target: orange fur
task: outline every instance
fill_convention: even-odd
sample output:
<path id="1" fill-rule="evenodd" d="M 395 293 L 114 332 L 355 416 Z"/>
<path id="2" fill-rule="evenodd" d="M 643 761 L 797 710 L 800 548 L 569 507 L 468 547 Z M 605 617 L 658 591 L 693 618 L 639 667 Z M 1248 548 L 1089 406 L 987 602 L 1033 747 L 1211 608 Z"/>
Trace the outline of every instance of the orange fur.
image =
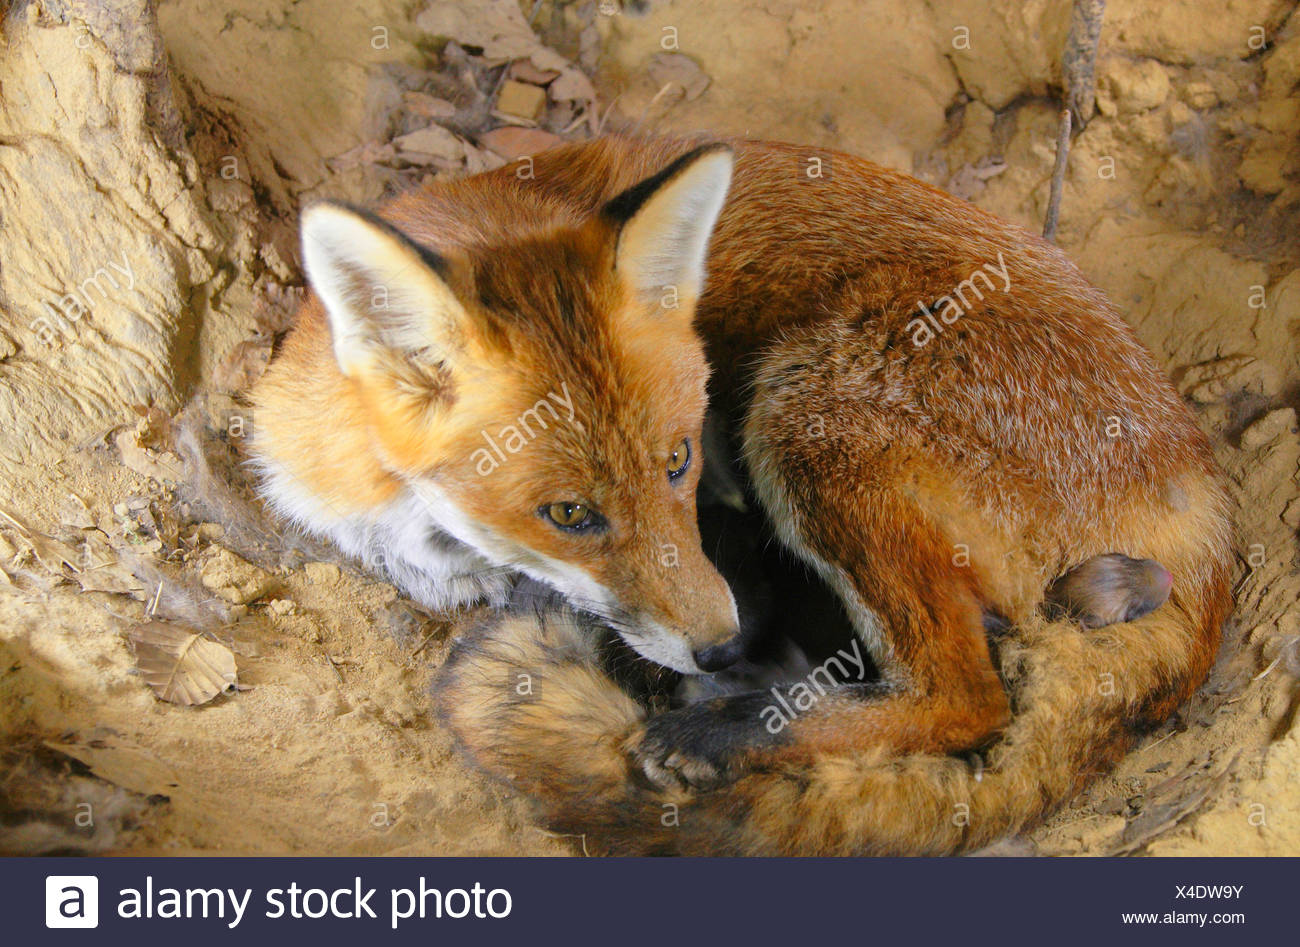
<path id="1" fill-rule="evenodd" d="M 382 216 L 415 243 L 439 255 L 465 311 L 459 345 L 436 369 L 379 361 L 373 374 L 342 378 L 314 302 L 257 392 L 268 452 L 311 489 L 358 509 L 382 507 L 402 477 L 434 475 L 468 517 L 515 544 L 593 575 L 627 611 L 651 616 L 698 647 L 719 641 L 726 587 L 700 551 L 693 496 L 697 464 L 683 493 L 663 481 L 663 452 L 685 436 L 698 445 L 706 392 L 738 431 L 751 484 L 784 543 L 836 589 L 888 685 L 870 697 L 833 692 L 768 744 L 743 743 L 729 756 L 692 755 L 701 722 L 735 723 L 727 703 L 649 720 L 600 673 L 590 632 L 563 615 L 503 619 L 480 632 L 443 680 L 443 711 L 475 760 L 541 797 L 550 819 L 572 830 L 594 825 L 616 851 L 709 850 L 806 853 L 950 851 L 985 843 L 1038 817 L 1188 696 L 1209 670 L 1229 608 L 1230 532 L 1226 494 L 1207 443 L 1161 370 L 1109 304 L 1056 248 L 945 193 L 847 155 L 780 144 L 736 142 L 733 183 L 710 243 L 707 284 L 667 311 L 632 290 L 614 265 L 620 232 L 601 208 L 692 149 L 693 142 L 604 139 L 540 154 L 526 179 L 512 167 L 402 196 Z M 1170 603 L 1150 616 L 1090 633 L 1034 615 L 1051 581 L 1086 560 L 1113 552 L 1159 561 L 1174 577 Z M 476 477 L 470 457 L 484 428 L 518 415 L 564 381 L 575 395 L 577 424 L 556 426 L 489 477 Z M 598 506 L 614 526 L 605 536 L 577 541 L 520 512 L 570 494 Z M 498 674 L 518 667 L 565 684 L 524 705 L 501 689 Z M 673 834 L 649 824 L 664 800 L 691 807 L 699 822 Z M 957 297 L 962 311 L 918 345 L 920 314 Z M 987 748 L 991 771 L 979 785 L 949 755 Z M 1007 617 L 1014 631 L 991 653 L 981 620 L 989 611 Z M 965 804 L 977 822 L 954 831 L 947 809 Z M 814 157 L 828 172 L 809 176 Z"/>

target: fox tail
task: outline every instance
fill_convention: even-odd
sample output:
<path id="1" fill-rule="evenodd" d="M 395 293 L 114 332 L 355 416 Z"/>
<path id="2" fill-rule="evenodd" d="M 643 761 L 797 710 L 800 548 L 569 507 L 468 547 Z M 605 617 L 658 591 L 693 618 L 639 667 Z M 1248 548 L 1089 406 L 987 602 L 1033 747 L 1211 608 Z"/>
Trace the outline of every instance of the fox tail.
<path id="1" fill-rule="evenodd" d="M 1039 620 L 1012 629 L 997 651 L 1001 672 L 1012 699 L 1013 718 L 997 742 L 979 757 L 834 755 L 752 771 L 728 785 L 708 792 L 666 791 L 650 783 L 632 761 L 647 712 L 607 674 L 602 658 L 600 628 L 564 609 L 497 615 L 458 641 L 435 686 L 438 709 L 471 761 L 537 801 L 543 819 L 555 830 L 584 836 L 588 851 L 629 855 L 934 855 L 976 850 L 1028 828 L 1122 756 L 1140 735 L 1163 721 L 1205 679 L 1231 602 L 1225 570 L 1211 569 L 1210 583 L 1191 599 L 1175 595 L 1164 607 L 1136 621 L 1085 632 L 1073 625 Z"/>

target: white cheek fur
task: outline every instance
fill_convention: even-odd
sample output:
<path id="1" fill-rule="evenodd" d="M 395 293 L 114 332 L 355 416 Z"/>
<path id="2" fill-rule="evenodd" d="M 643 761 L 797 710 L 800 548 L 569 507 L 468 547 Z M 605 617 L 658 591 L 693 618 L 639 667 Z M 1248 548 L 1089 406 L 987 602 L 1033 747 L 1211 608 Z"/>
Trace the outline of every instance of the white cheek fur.
<path id="1" fill-rule="evenodd" d="M 413 599 L 434 611 L 448 611 L 480 602 L 501 606 L 506 602 L 513 579 L 511 572 L 451 535 L 434 520 L 426 504 L 408 489 L 391 503 L 368 515 L 347 515 L 335 509 L 299 483 L 286 469 L 262 452 L 253 463 L 259 475 L 261 492 L 273 511 L 307 533 L 331 541 L 346 554 L 361 561 L 367 568 L 384 574 Z"/>
<path id="2" fill-rule="evenodd" d="M 332 508 L 261 451 L 254 462 L 264 498 L 277 514 L 310 534 L 327 539 L 368 568 L 384 574 L 414 600 L 435 611 L 446 611 L 473 604 L 505 605 L 516 574 L 525 574 L 554 588 L 568 600 L 598 615 L 617 611 L 617 604 L 610 592 L 578 566 L 516 546 L 470 518 L 440 489 L 427 481 L 407 480 L 407 488 L 391 503 L 369 515 L 345 515 Z M 700 673 L 686 639 L 650 621 L 622 634 L 627 644 L 648 660 L 685 673 Z"/>

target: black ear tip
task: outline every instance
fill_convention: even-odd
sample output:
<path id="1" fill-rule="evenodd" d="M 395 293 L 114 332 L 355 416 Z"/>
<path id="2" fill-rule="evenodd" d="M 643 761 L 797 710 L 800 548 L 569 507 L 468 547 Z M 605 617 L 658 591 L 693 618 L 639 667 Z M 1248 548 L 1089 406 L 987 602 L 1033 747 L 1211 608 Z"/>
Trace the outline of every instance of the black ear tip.
<path id="1" fill-rule="evenodd" d="M 650 196 L 699 159 L 709 154 L 724 153 L 734 156 L 734 150 L 730 144 L 719 140 L 700 144 L 676 158 L 660 171 L 634 185 L 612 199 L 602 209 L 602 215 L 617 225 L 625 223 L 633 217 Z"/>
<path id="2" fill-rule="evenodd" d="M 340 200 L 324 199 L 314 201 L 302 208 L 300 214 L 300 231 L 308 214 L 317 209 L 327 209 L 344 213 L 360 220 L 374 229 L 383 233 L 392 240 L 404 246 L 418 257 L 431 270 L 443 279 L 448 278 L 449 266 L 445 257 L 433 249 L 420 243 L 395 224 L 372 211 Z"/>

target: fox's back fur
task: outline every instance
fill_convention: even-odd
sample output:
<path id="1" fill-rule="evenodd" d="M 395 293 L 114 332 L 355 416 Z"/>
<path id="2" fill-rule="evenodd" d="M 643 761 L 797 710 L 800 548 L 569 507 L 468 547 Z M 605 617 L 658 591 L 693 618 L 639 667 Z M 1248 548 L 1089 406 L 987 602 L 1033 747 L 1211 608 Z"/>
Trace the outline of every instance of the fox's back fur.
<path id="1" fill-rule="evenodd" d="M 1140 734 L 1163 721 L 1206 678 L 1229 608 L 1230 532 L 1227 497 L 1208 444 L 1163 372 L 1106 300 L 1055 247 L 932 187 L 850 156 L 784 145 L 736 142 L 733 183 L 709 245 L 707 283 L 694 318 L 711 366 L 710 399 L 735 425 L 749 481 L 783 543 L 833 587 L 886 680 L 871 694 L 831 694 L 767 745 L 746 734 L 720 774 L 672 747 L 644 748 L 664 725 L 621 689 L 602 663 L 599 627 L 563 609 L 500 615 L 466 636 L 437 685 L 443 713 L 472 759 L 538 799 L 549 822 L 609 851 L 778 854 L 943 853 L 979 847 L 1035 821 L 1122 754 Z M 578 226 L 614 198 L 691 150 L 692 142 L 603 139 L 538 155 L 527 177 L 513 167 L 403 196 L 383 216 L 412 239 L 439 252 L 473 246 L 494 259 L 485 282 L 559 280 L 561 297 L 585 293 L 569 242 L 549 236 Z M 1089 632 L 1035 612 L 1052 580 L 1089 558 L 1115 552 L 1159 561 L 1174 577 L 1169 604 L 1144 618 Z M 665 732 L 708 751 L 710 730 L 734 725 L 741 704 L 722 701 L 680 718 Z M 591 333 L 600 327 L 559 318 L 553 332 Z M 539 684 L 524 693 L 509 685 L 522 673 Z M 988 616 L 1011 629 L 989 642 Z"/>

